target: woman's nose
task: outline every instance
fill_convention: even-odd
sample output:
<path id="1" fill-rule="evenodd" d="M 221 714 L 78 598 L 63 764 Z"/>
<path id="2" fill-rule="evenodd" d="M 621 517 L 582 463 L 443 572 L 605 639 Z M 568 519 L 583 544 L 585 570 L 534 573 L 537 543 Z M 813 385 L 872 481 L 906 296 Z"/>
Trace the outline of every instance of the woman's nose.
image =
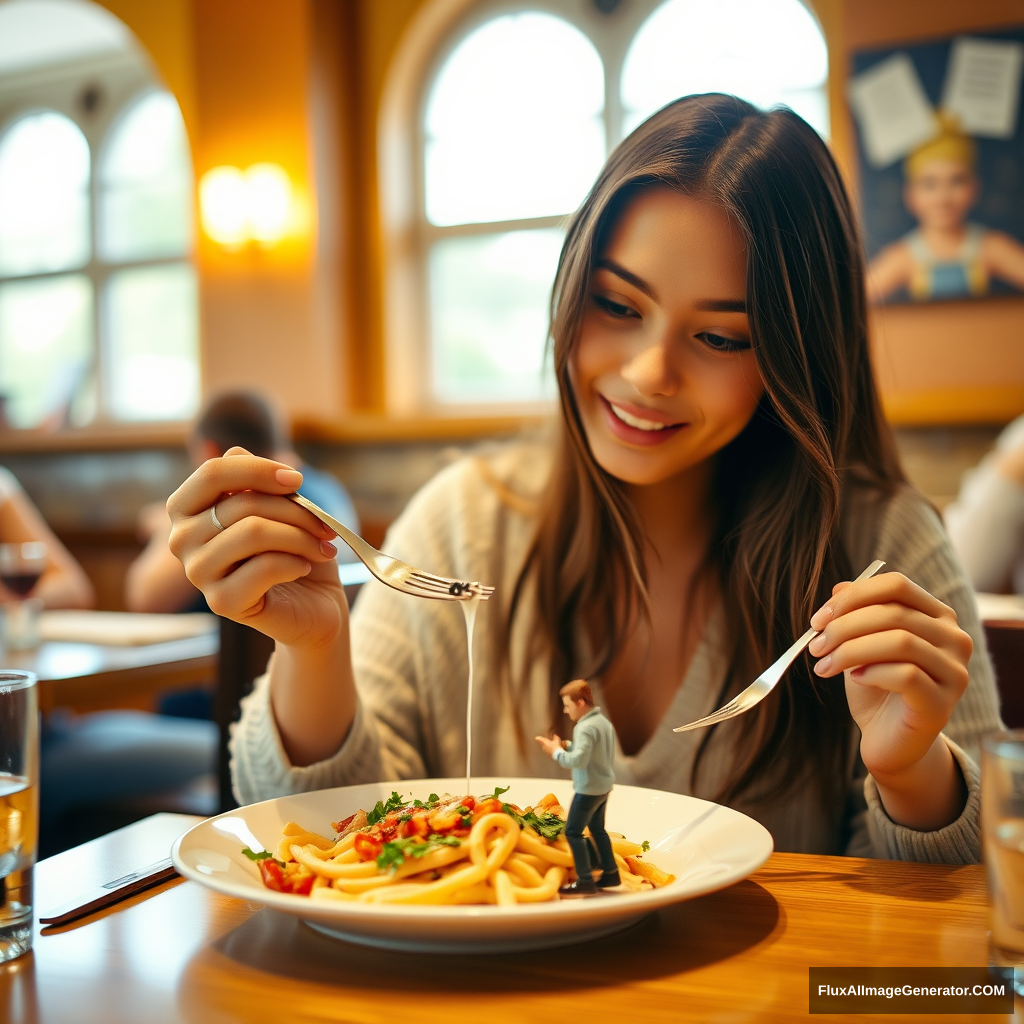
<path id="1" fill-rule="evenodd" d="M 645 348 L 624 365 L 621 372 L 622 376 L 642 394 L 671 396 L 677 392 L 679 385 L 679 374 L 666 344 L 660 343 Z"/>

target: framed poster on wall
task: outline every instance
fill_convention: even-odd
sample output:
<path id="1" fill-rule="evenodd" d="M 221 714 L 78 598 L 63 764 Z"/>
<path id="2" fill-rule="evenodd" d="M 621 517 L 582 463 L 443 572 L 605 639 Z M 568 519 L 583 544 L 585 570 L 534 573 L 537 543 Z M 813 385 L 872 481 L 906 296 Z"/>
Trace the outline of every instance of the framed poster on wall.
<path id="1" fill-rule="evenodd" d="M 873 362 L 886 413 L 892 422 L 904 426 L 1008 422 L 1024 410 L 1024 24 L 980 29 L 969 28 L 945 37 L 888 44 L 853 52 L 846 89 L 857 141 L 858 200 L 867 254 Z"/>
<path id="2" fill-rule="evenodd" d="M 1024 291 L 1024 133 L 1021 98 L 1024 69 L 1024 26 L 1001 31 L 959 35 L 940 40 L 855 54 L 848 95 L 858 132 L 861 204 L 869 264 L 869 294 L 873 302 L 923 302 L 976 298 Z"/>

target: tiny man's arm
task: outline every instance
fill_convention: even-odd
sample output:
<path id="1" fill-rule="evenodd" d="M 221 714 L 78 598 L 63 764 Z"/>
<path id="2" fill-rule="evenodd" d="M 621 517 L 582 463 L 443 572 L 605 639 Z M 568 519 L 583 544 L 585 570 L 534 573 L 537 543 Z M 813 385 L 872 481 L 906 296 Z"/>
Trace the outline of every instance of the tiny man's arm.
<path id="1" fill-rule="evenodd" d="M 555 750 L 553 757 L 555 761 L 563 767 L 572 769 L 584 767 L 589 763 L 593 746 L 593 738 L 588 730 L 582 730 L 570 744 L 570 749 Z"/>

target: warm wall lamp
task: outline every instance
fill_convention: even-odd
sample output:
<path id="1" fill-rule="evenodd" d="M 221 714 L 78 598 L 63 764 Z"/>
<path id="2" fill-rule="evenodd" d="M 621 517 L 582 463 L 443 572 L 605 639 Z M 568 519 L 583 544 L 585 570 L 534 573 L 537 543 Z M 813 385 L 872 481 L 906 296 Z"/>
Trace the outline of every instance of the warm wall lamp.
<path id="1" fill-rule="evenodd" d="M 199 185 L 200 212 L 203 229 L 212 240 L 229 249 L 237 249 L 252 241 L 267 249 L 281 241 L 290 230 L 293 220 L 293 205 L 292 186 L 287 174 L 279 165 L 259 162 L 243 171 L 231 166 L 216 167 L 204 174 Z"/>

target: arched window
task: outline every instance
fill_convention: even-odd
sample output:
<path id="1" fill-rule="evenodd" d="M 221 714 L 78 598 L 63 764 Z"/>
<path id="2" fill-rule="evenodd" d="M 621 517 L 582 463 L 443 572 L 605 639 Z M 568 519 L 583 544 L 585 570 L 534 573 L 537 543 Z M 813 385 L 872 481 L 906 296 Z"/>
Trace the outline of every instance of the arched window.
<path id="1" fill-rule="evenodd" d="M 394 80 L 425 91 L 418 124 L 396 122 L 416 104 L 403 103 L 395 86 L 384 110 L 381 179 L 388 254 L 388 344 L 409 363 L 415 335 L 425 358 L 418 400 L 408 399 L 413 374 L 398 366 L 403 383 L 393 407 L 494 408 L 496 403 L 539 401 L 553 393 L 550 376 L 542 373 L 549 296 L 567 216 L 580 204 L 610 150 L 643 119 L 677 96 L 706 91 L 733 92 L 763 107 L 786 103 L 828 137 L 827 52 L 819 25 L 802 0 L 538 0 L 511 14 L 505 0 L 478 0 L 464 5 L 465 15 L 438 36 L 438 17 L 427 7 L 419 24 L 434 36 L 427 55 L 407 44 L 427 72 L 416 81 L 397 58 Z M 408 159 L 399 132 L 418 139 L 417 175 L 404 179 L 395 167 Z M 403 242 L 408 209 L 417 246 Z M 416 317 L 405 307 L 422 301 L 425 306 Z M 408 196 L 396 192 L 400 180 L 408 180 Z"/>
<path id="2" fill-rule="evenodd" d="M 656 110 L 679 96 L 702 92 L 729 92 L 765 108 L 780 104 L 789 106 L 826 137 L 829 127 L 826 87 L 828 63 L 825 41 L 816 20 L 799 0 L 667 0 L 651 14 L 634 38 L 622 70 L 622 89 L 625 135 Z"/>
<path id="3" fill-rule="evenodd" d="M 563 237 L 560 221 L 580 203 L 605 158 L 604 79 L 600 56 L 586 36 L 570 24 L 548 14 L 532 12 L 495 17 L 463 38 L 447 59 L 430 89 L 424 121 L 424 182 L 433 392 L 440 402 L 534 401 L 550 391 L 542 375 L 546 322 L 546 301 Z"/>
<path id="4" fill-rule="evenodd" d="M 197 287 L 190 255 L 193 247 L 192 170 L 185 128 L 175 99 L 154 84 L 149 66 L 120 22 L 97 5 L 65 0 L 10 0 L 0 5 L 0 391 L 6 423 L 22 428 L 80 425 L 96 420 L 180 420 L 193 415 L 199 401 Z"/>
<path id="5" fill-rule="evenodd" d="M 98 252 L 102 260 L 118 266 L 106 283 L 107 370 L 105 391 L 110 411 L 117 420 L 185 419 L 195 411 L 199 397 L 197 291 L 194 269 L 187 259 L 193 245 L 192 177 L 185 129 L 178 106 L 169 93 L 153 91 L 127 109 L 109 135 L 100 168 Z"/>

